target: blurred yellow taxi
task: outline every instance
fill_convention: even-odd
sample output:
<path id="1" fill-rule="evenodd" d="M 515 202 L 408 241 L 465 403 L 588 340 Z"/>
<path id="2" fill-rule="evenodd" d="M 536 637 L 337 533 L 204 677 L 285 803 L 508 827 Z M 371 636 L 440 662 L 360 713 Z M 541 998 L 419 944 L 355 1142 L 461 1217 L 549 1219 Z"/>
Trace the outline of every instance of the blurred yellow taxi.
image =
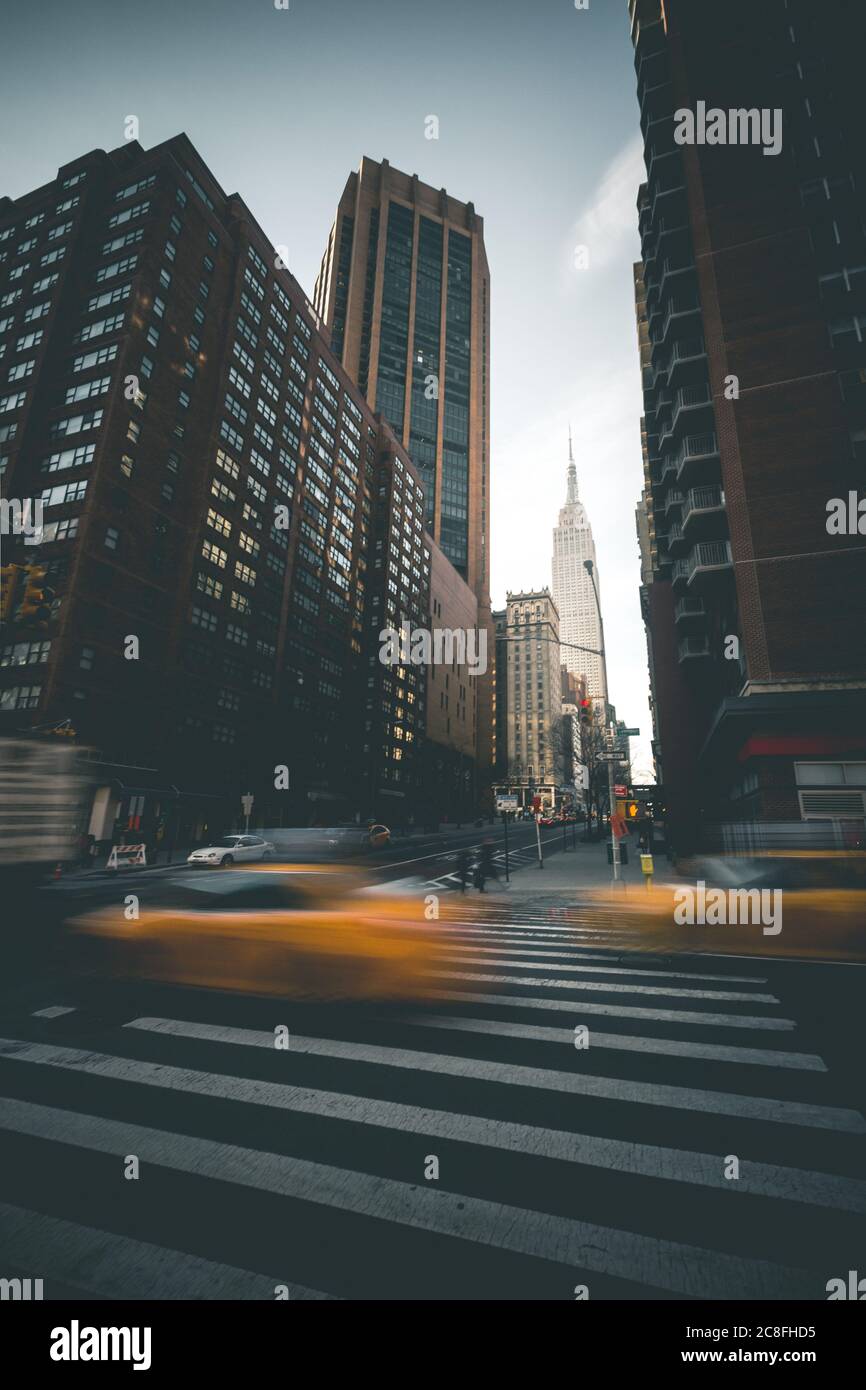
<path id="1" fill-rule="evenodd" d="M 304 1000 L 419 1000 L 430 993 L 429 969 L 438 941 L 434 923 L 425 921 L 423 899 L 381 884 L 368 885 L 361 871 L 315 865 L 284 865 L 278 868 L 253 866 L 228 869 L 224 874 L 173 883 L 168 891 L 172 901 L 163 906 L 141 907 L 138 920 L 128 921 L 121 906 L 97 910 L 70 921 L 69 928 L 81 947 L 80 962 L 90 971 L 117 977 Z"/>

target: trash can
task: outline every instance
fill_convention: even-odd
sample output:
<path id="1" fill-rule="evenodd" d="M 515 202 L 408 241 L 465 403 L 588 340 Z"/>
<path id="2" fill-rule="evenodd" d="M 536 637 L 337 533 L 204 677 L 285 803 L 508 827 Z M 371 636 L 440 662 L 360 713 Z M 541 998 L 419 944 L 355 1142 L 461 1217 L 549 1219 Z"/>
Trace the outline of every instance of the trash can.
<path id="1" fill-rule="evenodd" d="M 620 840 L 619 849 L 619 860 L 622 865 L 628 865 L 628 849 L 626 844 Z M 613 865 L 613 848 L 612 844 L 609 840 L 607 843 L 607 859 L 609 864 Z"/>

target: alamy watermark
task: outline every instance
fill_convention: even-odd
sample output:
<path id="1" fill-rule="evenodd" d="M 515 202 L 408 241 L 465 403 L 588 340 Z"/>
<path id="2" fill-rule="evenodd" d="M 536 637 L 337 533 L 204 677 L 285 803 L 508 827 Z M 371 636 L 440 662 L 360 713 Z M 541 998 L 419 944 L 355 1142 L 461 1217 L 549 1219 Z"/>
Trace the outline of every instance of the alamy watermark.
<path id="1" fill-rule="evenodd" d="M 72 1319 L 70 1327 L 56 1326 L 51 1333 L 50 1358 L 55 1361 L 127 1361 L 133 1363 L 133 1371 L 146 1370 L 151 1367 L 151 1344 L 152 1330 L 148 1327 L 109 1327 L 81 1326 L 77 1319 Z"/>
<path id="2" fill-rule="evenodd" d="M 43 526 L 44 504 L 42 500 L 26 499 L 22 501 L 17 499 L 0 499 L 0 534 L 7 535 L 12 534 L 24 536 L 24 543 L 28 545 L 39 545 L 43 538 Z"/>
<path id="3" fill-rule="evenodd" d="M 399 630 L 392 627 L 382 629 L 379 634 L 380 647 L 379 658 L 382 664 L 390 666 L 421 665 L 467 665 L 471 676 L 483 675 L 487 669 L 487 633 L 485 629 L 413 628 L 409 620 L 404 620 Z"/>
<path id="4" fill-rule="evenodd" d="M 706 101 L 698 100 L 695 112 L 688 108 L 678 108 L 674 113 L 674 140 L 677 145 L 763 145 L 763 155 L 778 155 L 782 148 L 782 121 L 783 113 L 781 108 L 733 108 L 726 110 L 719 108 L 707 108 Z"/>
<path id="5" fill-rule="evenodd" d="M 781 933 L 783 916 L 782 889 L 707 889 L 706 881 L 698 881 L 696 888 L 686 887 L 676 889 L 674 893 L 674 921 L 679 925 L 762 925 L 763 935 L 775 935 Z"/>

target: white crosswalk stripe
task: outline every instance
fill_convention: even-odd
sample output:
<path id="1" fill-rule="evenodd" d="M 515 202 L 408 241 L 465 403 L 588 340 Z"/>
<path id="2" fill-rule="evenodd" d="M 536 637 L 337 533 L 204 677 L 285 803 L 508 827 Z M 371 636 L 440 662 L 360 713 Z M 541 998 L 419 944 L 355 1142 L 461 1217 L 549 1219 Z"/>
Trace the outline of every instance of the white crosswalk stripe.
<path id="1" fill-rule="evenodd" d="M 636 1277 L 660 1289 L 700 1298 L 723 1297 L 722 1289 L 739 1288 L 741 1297 L 815 1297 L 819 1288 L 806 1271 L 733 1256 L 521 1208 L 386 1179 L 343 1168 L 91 1116 L 11 1100 L 3 1107 L 5 1128 L 44 1139 L 53 1138 L 62 1124 L 65 1144 L 113 1155 L 134 1152 L 141 1162 L 311 1202 L 566 1265 L 628 1279 Z"/>
<path id="2" fill-rule="evenodd" d="M 342 1060 L 430 1072 L 579 1095 L 687 1110 L 696 1110 L 782 1123 L 866 1134 L 866 1122 L 856 1111 L 697 1089 L 582 1075 L 554 1069 L 531 1067 L 364 1043 L 291 1034 L 291 1053 L 308 1053 Z M 253 1030 L 164 1019 L 139 1018 L 127 1027 L 206 1040 L 274 1049 L 274 1035 Z M 51 1061 L 51 1048 L 40 1044 L 24 1047 L 13 1043 L 18 1060 Z M 0 1038 L 0 1057 L 11 1044 Z"/>
<path id="3" fill-rule="evenodd" d="M 0 1247 L 6 1260 L 23 1267 L 52 1268 L 52 1277 L 80 1291 L 107 1298 L 122 1298 L 167 1300 L 182 1299 L 259 1300 L 276 1299 L 275 1280 L 248 1270 L 232 1267 L 137 1239 L 129 1238 L 0 1202 Z M 332 1296 L 285 1280 L 290 1300 L 329 1300 Z M 15 1120 L 15 1103 L 9 1115 Z"/>
<path id="4" fill-rule="evenodd" d="M 752 993 L 711 991 L 678 987 L 646 986 L 621 983 L 575 981 L 551 978 L 539 979 L 532 977 L 453 972 L 435 969 L 431 974 L 448 978 L 483 981 L 500 980 L 506 983 L 566 988 L 577 991 L 621 992 L 629 994 L 673 996 L 697 999 L 718 999 L 728 1002 L 778 1003 L 773 995 Z M 523 968 L 530 968 L 533 962 L 521 963 L 499 959 L 492 961 L 483 961 L 485 967 L 523 964 Z M 582 971 L 582 966 L 556 967 L 562 970 Z M 537 962 L 538 969 L 545 970 L 551 968 L 543 962 Z"/>
<path id="5" fill-rule="evenodd" d="M 607 1049 L 657 1053 L 706 1061 L 727 1062 L 822 1072 L 828 1070 L 819 1056 L 768 1049 L 761 1049 L 641 1036 L 624 1035 L 595 1030 L 592 1034 L 591 1046 Z M 574 1031 L 566 1027 L 535 1026 L 506 1021 L 426 1014 L 422 1017 L 408 1015 L 403 1018 L 408 1025 L 475 1032 L 574 1046 Z"/>
<path id="6" fill-rule="evenodd" d="M 644 956 L 618 931 L 527 913 L 492 922 L 441 922 L 442 947 L 430 969 L 431 1006 L 358 1015 L 294 1013 L 290 1004 L 230 1007 L 212 995 L 186 1018 L 179 1007 L 102 1026 L 80 1046 L 81 1011 L 47 1003 L 0 1037 L 0 1142 L 22 1198 L 0 1202 L 0 1254 L 15 1268 L 46 1270 L 55 1281 L 98 1297 L 272 1299 L 279 1283 L 297 1300 L 345 1297 L 339 1241 L 330 1275 L 304 1266 L 318 1245 L 292 1246 L 291 1277 L 281 1275 L 272 1254 L 259 1267 L 242 1242 L 217 1260 L 181 1220 L 175 1248 L 114 1230 L 111 1204 L 100 1218 L 101 1179 L 95 1179 L 93 1225 L 51 1199 L 46 1212 L 27 1187 L 35 1154 L 63 1178 L 57 1149 L 86 1167 L 132 1154 L 164 1184 L 184 1183 L 179 1220 L 195 1191 L 198 1214 L 253 1200 L 289 1199 L 311 1213 L 311 1232 L 326 1209 L 355 1251 L 359 1220 L 371 1221 L 403 1250 L 433 1236 L 442 1243 L 444 1297 L 469 1248 L 524 1260 L 529 1297 L 542 1269 L 569 1300 L 576 1279 L 596 1276 L 653 1291 L 694 1298 L 825 1298 L 826 1273 L 797 1242 L 793 1207 L 813 1232 L 834 1221 L 826 1240 L 838 1240 L 866 1211 L 866 1188 L 849 1148 L 866 1134 L 863 1115 L 837 1102 L 825 1060 L 794 1039 L 797 1028 L 767 975 L 701 969 L 698 959 Z M 688 1201 L 692 1216 L 668 1236 L 662 1211 Z M 794 1258 L 775 1255 L 780 1204 Z M 440 1181 L 422 1180 L 424 1155 L 441 1158 Z M 287 1050 L 277 1049 L 271 1015 L 291 1027 Z M 400 1256 L 407 1297 L 412 1297 L 412 1263 Z M 574 1028 L 589 1027 L 589 1048 L 575 1048 Z M 111 1117 L 118 1094 L 132 1119 Z M 791 1159 L 808 1138 L 809 1166 Z M 734 1183 L 726 1166 L 734 1154 L 740 1166 Z M 416 1156 L 406 1172 L 406 1143 Z M 82 1180 L 70 1177 L 70 1200 Z M 365 1226 L 363 1241 L 380 1244 Z"/>

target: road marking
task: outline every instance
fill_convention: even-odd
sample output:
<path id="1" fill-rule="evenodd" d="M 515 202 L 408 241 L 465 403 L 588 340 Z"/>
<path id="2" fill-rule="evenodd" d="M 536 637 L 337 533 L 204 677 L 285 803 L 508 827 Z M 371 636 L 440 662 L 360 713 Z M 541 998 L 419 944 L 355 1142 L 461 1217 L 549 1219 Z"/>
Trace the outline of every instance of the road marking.
<path id="1" fill-rule="evenodd" d="M 477 919 L 465 921 L 449 917 L 439 919 L 438 929 L 470 935 L 488 935 L 495 939 L 501 936 L 507 939 L 526 940 L 555 944 L 572 942 L 576 945 L 593 944 L 605 942 L 618 943 L 627 939 L 642 940 L 639 935 L 579 928 L 552 928 L 548 929 L 492 924 L 488 926 L 478 925 Z"/>
<path id="2" fill-rule="evenodd" d="M 771 994 L 730 991 L 710 991 L 673 986 L 669 988 L 618 983 L 579 981 L 564 979 L 482 974 L 475 972 L 458 972 L 442 970 L 434 970 L 426 972 L 437 977 L 549 987 L 567 988 L 578 992 L 593 991 L 695 998 L 732 1002 L 778 1004 L 779 1000 Z M 515 966 L 519 964 L 526 968 L 550 969 L 546 962 L 515 962 L 502 959 L 478 963 L 487 966 Z M 556 966 L 559 971 L 580 972 L 581 966 Z M 460 957 L 453 957 L 456 962 L 467 963 Z"/>
<path id="3" fill-rule="evenodd" d="M 797 1027 L 794 1020 L 779 1018 L 693 1011 L 678 1009 L 660 1009 L 637 1005 L 629 1006 L 565 1000 L 538 996 L 532 997 L 505 993 L 489 994 L 458 990 L 437 989 L 431 992 L 431 997 L 444 1000 L 493 1005 L 502 1008 L 519 1007 L 545 1011 L 566 1011 L 573 1016 L 592 1015 L 627 1017 L 636 1019 L 752 1030 L 788 1031 Z"/>
<path id="4" fill-rule="evenodd" d="M 75 1007 L 55 1005 L 47 1007 L 33 1012 L 32 1016 L 53 1019 L 76 1011 Z"/>
<path id="5" fill-rule="evenodd" d="M 587 973 L 641 976 L 723 983 L 736 982 L 766 984 L 766 979 L 761 979 L 714 974 L 647 969 L 639 965 L 631 968 L 624 966 L 603 966 L 578 964 L 570 968 Z M 536 955 L 542 957 L 575 961 L 575 951 L 556 951 L 538 950 L 534 947 L 520 948 L 507 945 L 489 947 L 473 943 L 464 945 L 449 942 L 450 949 L 474 953 L 481 952 L 494 954 L 506 952 L 510 956 Z M 601 956 L 585 954 L 579 947 L 580 951 L 579 961 L 607 959 Z M 445 959 L 458 960 L 463 958 L 444 955 Z M 521 961 L 510 961 L 506 963 L 518 966 Z"/>
<path id="6" fill-rule="evenodd" d="M 615 1078 L 587 1076 L 579 1073 L 446 1055 L 360 1042 L 303 1036 L 293 1032 L 286 1056 L 302 1054 L 458 1077 L 590 1097 L 733 1116 L 856 1133 L 866 1133 L 866 1121 L 854 1110 L 770 1098 L 756 1097 Z M 274 1049 L 274 1033 L 222 1025 L 141 1017 L 122 1026 L 172 1036 Z M 0 1056 L 11 1050 L 16 1060 L 46 1062 L 66 1052 L 78 1055 L 76 1049 L 53 1048 L 42 1044 L 9 1043 L 0 1039 Z M 81 1053 L 79 1057 L 87 1059 L 100 1054 Z M 53 1064 L 64 1065 L 62 1058 Z"/>
<path id="7" fill-rule="evenodd" d="M 772 1049 L 760 1049 L 657 1038 L 643 1035 L 619 1035 L 594 1029 L 589 1046 L 643 1053 L 648 1052 L 706 1061 L 749 1064 L 806 1071 L 827 1072 L 827 1067 L 821 1057 L 811 1054 L 796 1053 Z M 554 1043 L 574 1047 L 574 1030 L 568 1026 L 558 1027 L 528 1025 L 507 1021 L 445 1015 L 407 1015 L 401 1021 L 412 1026 L 451 1029 Z"/>
<path id="8" fill-rule="evenodd" d="M 0 1202 L 0 1245 L 7 1263 L 26 1269 L 51 1270 L 48 1279 L 110 1299 L 139 1300 L 275 1300 L 275 1284 L 286 1283 L 291 1300 L 329 1299 L 333 1296 L 290 1282 L 210 1260 L 148 1242 L 119 1235 Z M 60 1119 L 54 1138 L 61 1135 L 68 1112 L 54 1111 Z"/>
<path id="9" fill-rule="evenodd" d="M 743 1299 L 803 1299 L 824 1296 L 823 1276 L 761 1260 L 754 1260 L 439 1189 L 430 1188 L 303 1159 L 265 1152 L 14 1100 L 4 1107 L 4 1127 L 40 1139 L 56 1140 L 62 1130 L 64 1144 L 111 1155 L 134 1152 L 140 1162 L 354 1214 L 563 1265 L 564 1297 L 582 1270 L 698 1298 L 729 1299 L 734 1288 Z"/>

